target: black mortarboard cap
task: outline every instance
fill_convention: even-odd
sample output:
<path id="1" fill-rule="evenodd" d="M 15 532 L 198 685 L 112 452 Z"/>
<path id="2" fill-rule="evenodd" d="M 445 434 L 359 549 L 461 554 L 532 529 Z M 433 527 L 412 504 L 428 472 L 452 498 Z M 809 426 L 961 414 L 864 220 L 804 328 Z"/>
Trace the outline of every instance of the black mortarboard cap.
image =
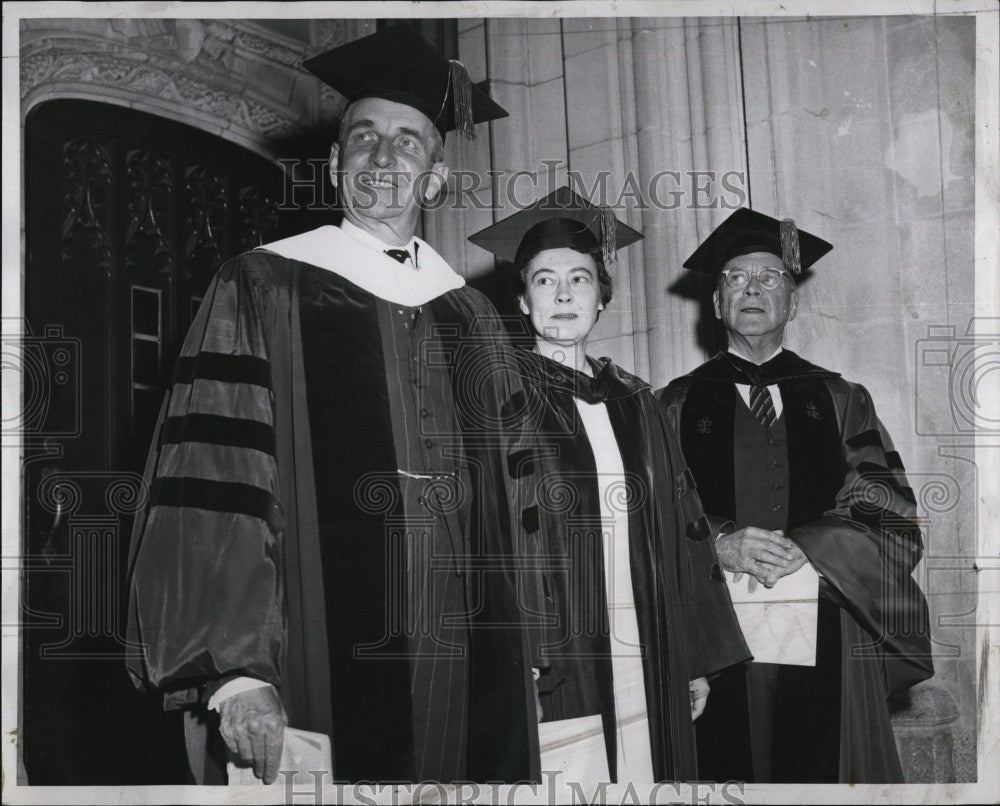
<path id="1" fill-rule="evenodd" d="M 474 138 L 473 125 L 507 116 L 507 112 L 471 83 L 467 72 L 461 62 L 445 59 L 408 24 L 399 24 L 304 60 L 303 66 L 346 98 L 350 104 L 364 98 L 381 98 L 413 107 L 428 117 L 443 136 L 449 131 L 458 129 L 468 138 Z"/>
<path id="2" fill-rule="evenodd" d="M 603 256 L 606 263 L 614 260 L 616 251 L 641 239 L 642 234 L 621 222 L 610 208 L 593 204 L 574 192 L 568 186 L 563 186 L 525 209 L 498 222 L 470 236 L 468 240 L 507 262 L 522 263 L 544 249 L 571 247 L 586 249 L 599 245 L 603 248 Z"/>
<path id="3" fill-rule="evenodd" d="M 733 213 L 707 237 L 684 264 L 684 268 L 702 272 L 715 277 L 728 261 L 735 257 L 756 252 L 768 252 L 781 258 L 787 271 L 794 276 L 798 276 L 833 248 L 830 243 L 805 231 L 798 230 L 792 219 L 779 220 L 765 214 L 746 208 L 740 208 Z"/>

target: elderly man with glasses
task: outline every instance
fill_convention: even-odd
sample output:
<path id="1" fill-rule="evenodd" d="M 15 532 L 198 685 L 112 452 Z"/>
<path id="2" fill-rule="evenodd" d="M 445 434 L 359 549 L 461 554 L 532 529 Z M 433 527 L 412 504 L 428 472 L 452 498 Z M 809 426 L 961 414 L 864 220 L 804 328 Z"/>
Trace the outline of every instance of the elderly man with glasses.
<path id="1" fill-rule="evenodd" d="M 756 661 L 729 668 L 711 681 L 712 696 L 696 728 L 701 779 L 812 783 L 903 781 L 889 716 L 888 697 L 932 675 L 926 600 L 910 574 L 923 553 L 914 499 L 901 462 L 865 388 L 804 360 L 783 347 L 785 326 L 797 313 L 799 275 L 832 249 L 830 244 L 783 221 L 742 208 L 720 225 L 683 265 L 715 278 L 714 311 L 727 330 L 729 347 L 687 375 L 674 380 L 659 396 L 678 434 L 707 515 L 718 519 L 717 554 L 732 583 L 746 574 L 749 591 L 796 585 L 813 592 L 796 604 L 796 628 L 783 634 L 779 608 L 756 610 L 755 641 L 746 635 Z"/>

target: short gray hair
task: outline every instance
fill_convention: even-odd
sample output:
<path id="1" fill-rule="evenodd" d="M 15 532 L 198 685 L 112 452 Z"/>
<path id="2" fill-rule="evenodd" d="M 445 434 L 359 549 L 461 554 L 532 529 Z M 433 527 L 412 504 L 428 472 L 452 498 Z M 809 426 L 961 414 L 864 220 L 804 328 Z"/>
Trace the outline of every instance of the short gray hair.
<path id="1" fill-rule="evenodd" d="M 432 125 L 431 130 L 431 148 L 430 152 L 432 163 L 442 162 L 444 158 L 444 139 L 437 127 Z"/>

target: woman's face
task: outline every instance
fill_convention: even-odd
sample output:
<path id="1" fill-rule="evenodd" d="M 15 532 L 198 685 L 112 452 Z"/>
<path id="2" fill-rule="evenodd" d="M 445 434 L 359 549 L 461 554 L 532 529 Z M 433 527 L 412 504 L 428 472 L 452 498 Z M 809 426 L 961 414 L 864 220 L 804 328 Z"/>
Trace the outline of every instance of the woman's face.
<path id="1" fill-rule="evenodd" d="M 536 335 L 546 341 L 564 346 L 585 344 L 588 335 L 596 323 L 599 311 L 603 310 L 597 265 L 593 256 L 564 247 L 541 251 L 530 260 L 525 269 L 525 290 L 519 301 L 521 311 L 529 317 Z"/>

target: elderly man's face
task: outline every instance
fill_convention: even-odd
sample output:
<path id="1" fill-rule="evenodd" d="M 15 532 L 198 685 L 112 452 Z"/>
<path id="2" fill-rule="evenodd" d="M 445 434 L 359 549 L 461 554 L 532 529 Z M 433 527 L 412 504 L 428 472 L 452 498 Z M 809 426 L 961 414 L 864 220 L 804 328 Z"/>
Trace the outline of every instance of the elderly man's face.
<path id="1" fill-rule="evenodd" d="M 789 277 L 784 277 L 776 288 L 768 290 L 754 277 L 742 288 L 730 288 L 722 278 L 713 296 L 716 317 L 722 320 L 728 330 L 744 337 L 770 337 L 780 341 L 786 323 L 794 318 L 797 308 L 797 291 Z M 736 257 L 727 262 L 723 270 L 744 269 L 752 275 L 763 269 L 784 270 L 782 260 L 774 254 L 759 252 Z"/>
<path id="2" fill-rule="evenodd" d="M 392 226 L 415 224 L 421 203 L 435 197 L 447 179 L 448 169 L 440 160 L 439 148 L 440 140 L 430 120 L 422 113 L 410 106 L 378 98 L 366 98 L 353 103 L 345 114 L 339 143 L 333 145 L 330 158 L 331 175 L 340 186 L 346 216 L 355 223 L 373 225 L 379 222 Z"/>

